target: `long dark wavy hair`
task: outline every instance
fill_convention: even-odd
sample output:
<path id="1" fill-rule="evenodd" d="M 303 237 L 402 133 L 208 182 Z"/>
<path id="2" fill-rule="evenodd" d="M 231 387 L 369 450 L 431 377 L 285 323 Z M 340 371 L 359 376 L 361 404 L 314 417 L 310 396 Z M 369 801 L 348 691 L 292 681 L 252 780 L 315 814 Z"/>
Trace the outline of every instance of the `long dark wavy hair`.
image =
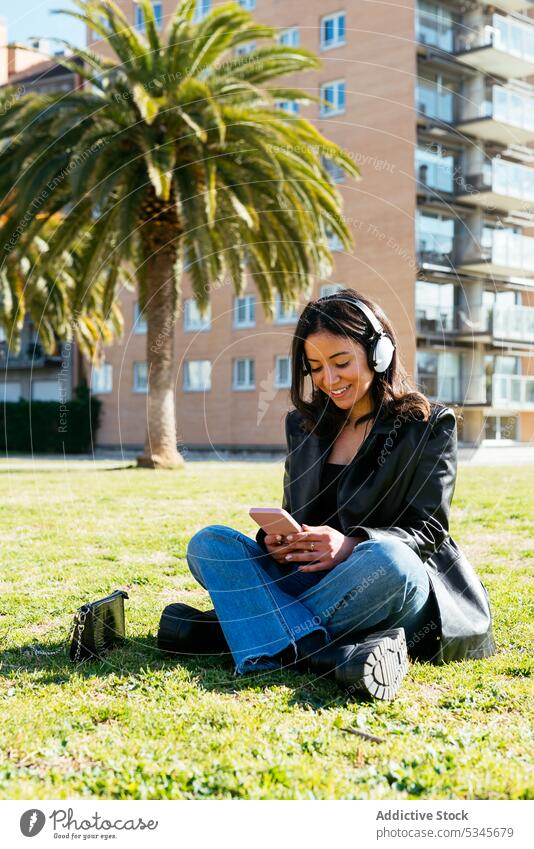
<path id="1" fill-rule="evenodd" d="M 331 437 L 339 432 L 347 420 L 347 412 L 337 407 L 330 397 L 312 384 L 311 401 L 304 400 L 305 380 L 310 373 L 310 366 L 305 354 L 304 341 L 313 333 L 324 331 L 356 341 L 369 350 L 375 334 L 370 322 L 354 302 L 355 298 L 362 301 L 374 314 L 385 332 L 395 344 L 392 362 L 384 373 L 375 373 L 371 388 L 373 411 L 359 418 L 355 424 L 373 418 L 389 419 L 398 416 L 408 419 L 427 421 L 432 408 L 430 401 L 412 386 L 398 355 L 396 335 L 390 322 L 380 307 L 363 295 L 351 288 L 346 288 L 335 293 L 309 302 L 300 315 L 292 342 L 292 374 L 291 397 L 292 404 L 302 415 L 305 429 L 321 437 Z"/>

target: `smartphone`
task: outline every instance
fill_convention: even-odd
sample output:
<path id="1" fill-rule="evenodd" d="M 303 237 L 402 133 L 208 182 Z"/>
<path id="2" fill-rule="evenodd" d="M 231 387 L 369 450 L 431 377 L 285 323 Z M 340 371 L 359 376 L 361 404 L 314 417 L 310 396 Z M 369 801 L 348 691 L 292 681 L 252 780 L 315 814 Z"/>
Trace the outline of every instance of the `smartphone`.
<path id="1" fill-rule="evenodd" d="M 277 507 L 273 508 L 255 507 L 249 509 L 249 514 L 254 521 L 268 534 L 280 534 L 284 537 L 293 532 L 301 532 L 302 528 L 290 514 L 282 508 Z"/>

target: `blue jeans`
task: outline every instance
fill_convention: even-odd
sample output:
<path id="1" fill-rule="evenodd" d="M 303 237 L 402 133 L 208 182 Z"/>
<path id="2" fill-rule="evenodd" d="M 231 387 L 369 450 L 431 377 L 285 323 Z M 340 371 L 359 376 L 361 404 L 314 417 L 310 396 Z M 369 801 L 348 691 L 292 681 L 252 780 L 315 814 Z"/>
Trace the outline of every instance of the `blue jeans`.
<path id="1" fill-rule="evenodd" d="M 394 539 L 384 541 L 370 540 L 359 543 L 348 558 L 329 571 L 307 573 L 298 571 L 298 564 L 280 566 L 255 540 L 232 528 L 220 525 L 211 525 L 195 533 L 188 544 L 187 561 L 193 576 L 209 593 L 234 659 L 237 674 L 252 670 L 278 668 L 280 664 L 272 657 L 292 645 L 296 650 L 295 641 L 313 632 L 322 632 L 326 643 L 351 632 L 366 632 L 404 626 L 407 639 L 425 624 L 429 595 L 429 580 L 423 562 L 404 542 Z"/>

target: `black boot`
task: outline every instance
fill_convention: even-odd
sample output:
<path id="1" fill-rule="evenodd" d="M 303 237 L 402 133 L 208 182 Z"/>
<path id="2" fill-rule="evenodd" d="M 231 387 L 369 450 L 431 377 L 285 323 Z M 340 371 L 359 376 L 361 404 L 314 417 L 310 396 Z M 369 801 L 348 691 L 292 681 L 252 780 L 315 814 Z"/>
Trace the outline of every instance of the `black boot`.
<path id="1" fill-rule="evenodd" d="M 166 653 L 181 654 L 209 654 L 230 653 L 229 647 L 214 609 L 204 612 L 183 603 L 174 603 L 165 608 L 160 620 L 157 638 L 158 648 Z"/>
<path id="2" fill-rule="evenodd" d="M 296 642 L 299 649 L 298 667 L 303 671 L 332 676 L 351 693 L 357 692 L 365 696 L 385 700 L 391 700 L 396 696 L 403 678 L 408 668 L 408 659 L 404 628 L 399 628 L 369 634 L 359 644 L 341 645 L 335 642 L 308 652 L 301 650 L 301 641 Z"/>

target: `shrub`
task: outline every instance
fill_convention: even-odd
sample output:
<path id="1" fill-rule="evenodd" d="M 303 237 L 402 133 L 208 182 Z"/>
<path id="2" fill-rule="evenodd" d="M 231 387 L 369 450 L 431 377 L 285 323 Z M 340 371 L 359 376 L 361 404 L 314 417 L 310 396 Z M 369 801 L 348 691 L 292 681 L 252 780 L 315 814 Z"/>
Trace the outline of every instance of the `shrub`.
<path id="1" fill-rule="evenodd" d="M 75 389 L 75 397 L 63 403 L 48 401 L 26 401 L 10 402 L 0 405 L 0 452 L 5 453 L 19 452 L 72 454 L 91 452 L 96 440 L 96 434 L 100 423 L 101 401 L 91 396 L 86 386 L 82 385 Z"/>

